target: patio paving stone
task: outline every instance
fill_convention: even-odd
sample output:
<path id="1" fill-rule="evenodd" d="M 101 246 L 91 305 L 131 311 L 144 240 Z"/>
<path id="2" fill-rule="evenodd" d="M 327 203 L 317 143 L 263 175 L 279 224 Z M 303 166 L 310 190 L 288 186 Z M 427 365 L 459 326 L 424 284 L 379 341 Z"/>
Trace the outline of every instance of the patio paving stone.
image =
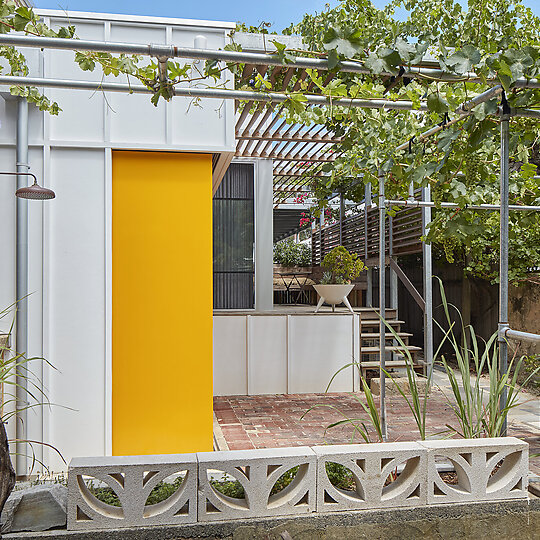
<path id="1" fill-rule="evenodd" d="M 367 417 L 354 397 L 363 398 L 363 394 L 330 393 L 326 394 L 305 394 L 214 397 L 214 410 L 225 439 L 230 449 L 274 448 L 294 446 L 350 443 L 354 429 L 349 425 L 343 425 L 324 431 L 328 425 L 344 418 L 360 418 L 370 428 Z M 418 432 L 410 411 L 401 395 L 387 395 L 388 441 L 404 441 L 419 440 Z M 428 404 L 427 431 L 432 435 L 447 430 L 446 424 L 457 426 L 457 422 L 442 391 L 434 388 Z M 540 422 L 537 429 L 530 422 L 530 411 L 523 422 L 514 415 L 509 424 L 508 434 L 529 442 L 531 453 L 540 453 Z M 540 457 L 530 459 L 530 470 L 540 476 Z M 358 434 L 354 438 L 354 442 L 364 442 Z M 373 430 L 369 429 L 372 440 L 376 440 Z M 315 409 L 301 418 L 309 409 L 316 405 Z"/>

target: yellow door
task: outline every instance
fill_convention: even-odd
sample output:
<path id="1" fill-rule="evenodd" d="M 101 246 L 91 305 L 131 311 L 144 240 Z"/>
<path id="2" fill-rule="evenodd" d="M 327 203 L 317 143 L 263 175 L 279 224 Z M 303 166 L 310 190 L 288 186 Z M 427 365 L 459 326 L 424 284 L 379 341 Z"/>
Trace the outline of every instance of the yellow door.
<path id="1" fill-rule="evenodd" d="M 150 152 L 114 151 L 113 155 L 112 254 L 113 308 L 112 351 L 112 446 L 114 455 L 181 453 L 212 450 L 212 160 L 211 155 Z"/>

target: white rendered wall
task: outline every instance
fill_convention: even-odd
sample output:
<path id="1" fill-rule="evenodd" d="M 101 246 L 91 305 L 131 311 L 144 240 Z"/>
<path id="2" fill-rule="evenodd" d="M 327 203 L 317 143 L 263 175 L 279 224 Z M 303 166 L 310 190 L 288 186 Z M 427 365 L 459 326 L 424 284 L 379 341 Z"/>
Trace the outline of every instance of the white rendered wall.
<path id="1" fill-rule="evenodd" d="M 52 406 L 30 412 L 26 429 L 18 427 L 18 437 L 44 441 L 55 446 L 67 461 L 76 456 L 106 455 L 111 453 L 111 270 L 112 149 L 127 149 L 214 153 L 235 151 L 233 101 L 202 100 L 199 108 L 184 98 L 154 108 L 149 96 L 129 95 L 73 90 L 47 90 L 47 95 L 58 102 L 63 110 L 57 118 L 30 108 L 30 166 L 42 184 L 56 190 L 57 199 L 44 203 L 29 202 L 29 355 L 42 356 L 55 366 L 37 370 Z M 196 36 L 203 36 L 209 48 L 222 48 L 228 41 L 227 35 L 234 25 L 219 22 L 213 23 L 124 16 L 65 13 L 60 11 L 38 10 L 52 26 L 75 24 L 79 38 L 144 43 L 165 43 L 193 47 Z M 0 237 L 3 263 L 0 267 L 0 307 L 15 303 L 15 179 L 3 176 L 0 180 L 0 223 L 3 233 Z M 56 78 L 101 81 L 100 73 L 83 72 L 73 63 L 73 52 L 24 49 L 33 75 Z M 0 100 L 0 170 L 15 170 L 16 103 L 9 98 Z M 44 460 L 52 471 L 66 470 L 66 466 L 54 451 L 44 448 Z M 13 421 L 8 427 L 11 437 L 16 435 Z M 110 77 L 112 81 L 125 82 L 125 78 Z"/>
<path id="2" fill-rule="evenodd" d="M 214 313 L 214 395 L 247 395 L 301 393 L 321 393 L 325 391 L 333 375 L 341 368 L 358 358 L 359 328 L 359 319 L 357 315 L 347 314 L 244 314 Z M 357 373 L 349 366 L 337 376 L 329 390 L 336 392 L 353 391 L 358 388 Z"/>

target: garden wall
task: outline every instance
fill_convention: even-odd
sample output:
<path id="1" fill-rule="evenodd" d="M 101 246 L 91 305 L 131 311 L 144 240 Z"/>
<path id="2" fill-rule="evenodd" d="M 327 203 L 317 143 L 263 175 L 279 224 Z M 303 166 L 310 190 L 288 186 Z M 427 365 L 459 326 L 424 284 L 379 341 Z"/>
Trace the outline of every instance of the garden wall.
<path id="1" fill-rule="evenodd" d="M 485 339 L 489 338 L 497 329 L 498 321 L 498 285 L 479 279 L 465 279 L 461 268 L 456 265 L 436 265 L 434 267 L 434 275 L 442 279 L 448 303 L 457 307 L 463 316 L 465 324 L 472 324 L 477 334 Z M 518 287 L 509 287 L 509 316 L 511 328 L 527 332 L 540 333 L 540 284 L 529 282 Z M 400 281 L 399 286 L 399 318 L 405 321 L 404 330 L 415 334 L 410 343 L 422 346 L 423 324 L 423 316 L 420 310 Z M 406 260 L 400 262 L 406 274 L 419 291 L 423 291 L 422 276 L 422 266 L 415 260 Z M 438 280 L 433 281 L 433 295 L 434 317 L 444 327 L 448 327 L 445 318 Z M 522 343 L 519 348 L 519 354 L 540 354 L 540 346 Z M 435 344 L 439 343 L 443 334 L 438 328 L 434 328 Z M 455 317 L 456 329 L 461 327 L 460 321 Z"/>

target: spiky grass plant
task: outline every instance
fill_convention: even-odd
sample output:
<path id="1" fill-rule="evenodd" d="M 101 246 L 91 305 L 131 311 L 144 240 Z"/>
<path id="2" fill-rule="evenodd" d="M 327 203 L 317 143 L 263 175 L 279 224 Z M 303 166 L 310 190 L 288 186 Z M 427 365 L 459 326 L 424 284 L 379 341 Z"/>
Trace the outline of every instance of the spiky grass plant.
<path id="1" fill-rule="evenodd" d="M 510 411 L 519 404 L 519 394 L 523 387 L 539 370 L 533 370 L 521 385 L 518 381 L 523 365 L 523 357 L 516 359 L 515 355 L 509 363 L 507 371 L 503 373 L 499 368 L 499 352 L 498 333 L 496 332 L 486 341 L 477 336 L 472 325 L 464 325 L 462 315 L 456 307 L 448 303 L 442 282 L 438 277 L 443 309 L 448 328 L 445 330 L 442 325 L 435 321 L 445 335 L 443 341 L 449 341 L 457 366 L 457 371 L 453 368 L 445 355 L 441 355 L 441 363 L 449 379 L 452 400 L 446 396 L 449 405 L 453 411 L 458 425 L 447 424 L 447 428 L 452 432 L 465 438 L 498 437 L 503 434 L 504 423 Z M 454 330 L 455 324 L 450 313 L 451 307 L 456 313 L 461 329 L 461 337 L 456 336 Z M 482 376 L 487 371 L 488 389 L 482 387 Z M 505 391 L 507 395 L 506 403 L 501 407 Z"/>

